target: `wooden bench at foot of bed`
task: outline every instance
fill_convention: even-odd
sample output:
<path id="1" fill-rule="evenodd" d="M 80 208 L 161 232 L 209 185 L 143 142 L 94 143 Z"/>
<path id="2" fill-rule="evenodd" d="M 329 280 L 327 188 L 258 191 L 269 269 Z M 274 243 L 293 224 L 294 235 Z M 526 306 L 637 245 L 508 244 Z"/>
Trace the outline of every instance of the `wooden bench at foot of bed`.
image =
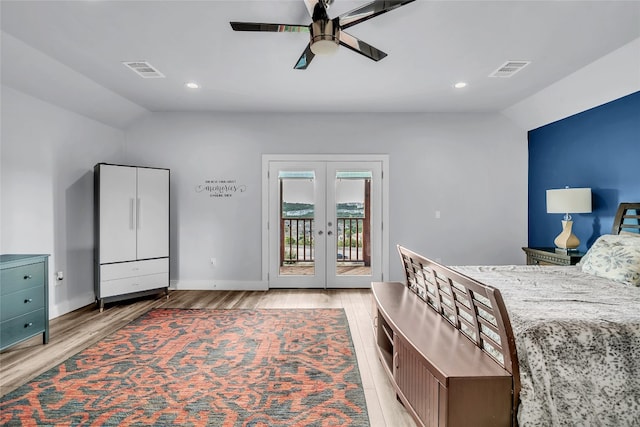
<path id="1" fill-rule="evenodd" d="M 512 358 L 515 354 L 509 321 L 498 291 L 459 274 L 403 248 L 399 249 L 407 275 L 407 283 L 393 282 L 372 282 L 374 309 L 374 330 L 379 357 L 396 390 L 398 397 L 419 425 L 445 427 L 494 427 L 515 425 L 515 411 L 520 381 L 514 380 Z"/>

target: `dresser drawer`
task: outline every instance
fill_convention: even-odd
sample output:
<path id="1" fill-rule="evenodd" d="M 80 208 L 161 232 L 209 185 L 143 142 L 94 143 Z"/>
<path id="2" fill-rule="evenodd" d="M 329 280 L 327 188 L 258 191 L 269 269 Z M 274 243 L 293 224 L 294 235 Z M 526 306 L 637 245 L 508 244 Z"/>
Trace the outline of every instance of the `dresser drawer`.
<path id="1" fill-rule="evenodd" d="M 160 288 L 164 288 L 169 286 L 169 273 L 164 273 L 156 274 L 106 281 L 102 281 L 100 287 L 100 294 L 98 298 L 103 298 L 137 292 Z"/>
<path id="2" fill-rule="evenodd" d="M 36 335 L 45 331 L 45 314 L 44 309 L 41 309 L 0 323 L 0 349 L 3 349 L 8 346 L 22 340 Z"/>
<path id="3" fill-rule="evenodd" d="M 40 287 L 32 287 L 9 294 L 2 295 L 0 303 L 0 321 L 4 321 L 36 310 L 44 308 L 45 301 L 44 290 Z"/>
<path id="4" fill-rule="evenodd" d="M 100 268 L 100 281 L 108 281 L 127 278 L 149 275 L 169 272 L 169 263 L 168 258 L 164 258 L 160 259 L 147 260 L 101 265 Z"/>
<path id="5" fill-rule="evenodd" d="M 566 266 L 574 265 L 578 263 L 585 254 L 577 251 L 565 252 L 552 248 L 540 247 L 536 248 L 524 247 L 521 249 L 525 250 L 527 263 L 528 265 L 551 266 L 553 265 Z"/>
<path id="6" fill-rule="evenodd" d="M 3 269 L 0 272 L 0 294 L 5 295 L 22 289 L 34 287 L 43 287 L 45 282 L 45 267 L 43 262 Z"/>
<path id="7" fill-rule="evenodd" d="M 554 262 L 552 262 L 547 259 L 541 259 L 537 257 L 531 257 L 528 261 L 529 266 L 530 265 L 550 266 L 559 265 L 566 265 L 566 266 L 570 265 L 569 261 L 563 260 L 554 260 Z"/>

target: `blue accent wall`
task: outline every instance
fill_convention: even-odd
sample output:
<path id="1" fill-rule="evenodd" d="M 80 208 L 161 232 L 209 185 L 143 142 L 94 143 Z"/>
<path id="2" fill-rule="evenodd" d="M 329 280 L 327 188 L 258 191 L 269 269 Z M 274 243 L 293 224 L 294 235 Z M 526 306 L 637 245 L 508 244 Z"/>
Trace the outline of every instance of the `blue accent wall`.
<path id="1" fill-rule="evenodd" d="M 546 189 L 574 187 L 591 187 L 593 196 L 593 212 L 588 214 L 573 214 L 573 233 L 582 241 L 579 249 L 586 251 L 600 235 L 610 233 L 619 202 L 640 202 L 640 91 L 627 96 L 528 132 L 529 155 L 528 212 L 528 243 L 530 247 L 541 246 L 554 247 L 553 240 L 562 230 L 561 222 L 563 214 L 546 214 Z"/>

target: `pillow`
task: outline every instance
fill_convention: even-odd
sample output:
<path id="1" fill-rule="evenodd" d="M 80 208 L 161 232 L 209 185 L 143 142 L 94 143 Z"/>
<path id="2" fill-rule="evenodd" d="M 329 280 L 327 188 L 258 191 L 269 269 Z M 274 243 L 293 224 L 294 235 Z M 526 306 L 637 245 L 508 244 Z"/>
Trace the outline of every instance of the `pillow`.
<path id="1" fill-rule="evenodd" d="M 620 282 L 628 285 L 640 286 L 640 240 L 635 236 L 623 234 L 619 235 L 603 235 L 599 237 L 581 261 L 580 266 L 581 270 L 586 273 Z"/>

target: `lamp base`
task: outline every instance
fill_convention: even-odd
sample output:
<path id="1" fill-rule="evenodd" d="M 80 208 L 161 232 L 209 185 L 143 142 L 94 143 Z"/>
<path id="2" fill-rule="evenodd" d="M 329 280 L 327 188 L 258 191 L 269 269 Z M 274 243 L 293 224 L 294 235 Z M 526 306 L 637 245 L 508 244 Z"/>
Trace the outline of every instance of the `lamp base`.
<path id="1" fill-rule="evenodd" d="M 580 245 L 580 241 L 572 232 L 572 227 L 573 221 L 568 221 L 562 220 L 563 231 L 555 238 L 554 243 L 557 247 L 561 249 L 568 250 L 576 249 Z"/>

